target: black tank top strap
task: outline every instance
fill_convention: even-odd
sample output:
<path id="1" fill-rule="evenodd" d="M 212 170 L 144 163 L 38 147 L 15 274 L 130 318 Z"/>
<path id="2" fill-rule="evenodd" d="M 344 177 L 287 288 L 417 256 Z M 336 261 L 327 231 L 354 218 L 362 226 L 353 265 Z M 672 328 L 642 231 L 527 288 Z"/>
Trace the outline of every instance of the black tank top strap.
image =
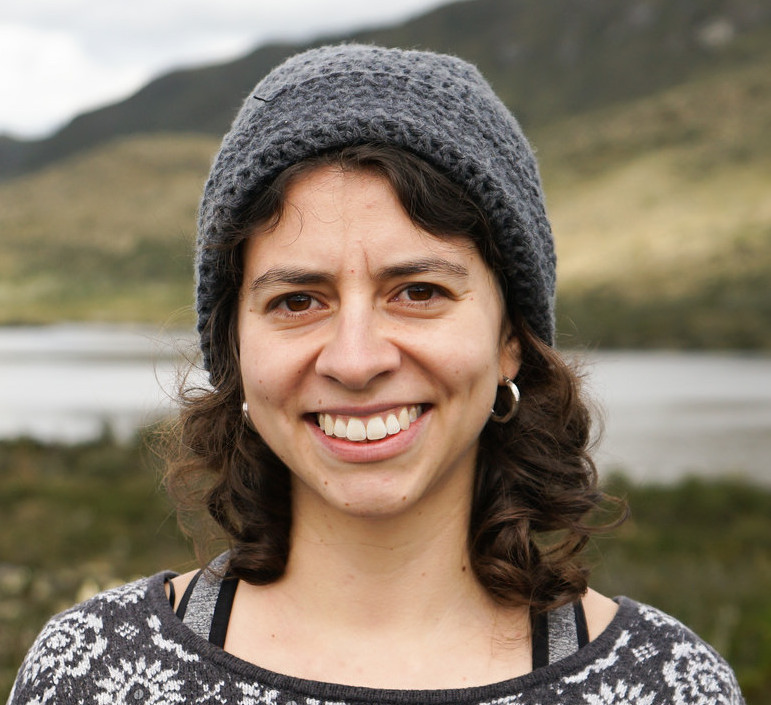
<path id="1" fill-rule="evenodd" d="M 549 642 L 548 613 L 537 612 L 533 614 L 531 621 L 532 625 L 532 637 L 531 641 L 532 657 L 532 669 L 535 670 L 549 665 Z"/>
<path id="2" fill-rule="evenodd" d="M 578 645 L 579 650 L 589 643 L 589 635 L 585 612 L 582 600 L 579 600 L 574 603 L 574 612 Z"/>
<path id="3" fill-rule="evenodd" d="M 171 607 L 173 610 L 176 602 L 176 593 L 174 584 L 171 578 L 166 578 L 165 584 L 168 588 L 168 600 Z"/>
<path id="4" fill-rule="evenodd" d="M 203 570 L 197 572 L 187 587 L 176 610 L 177 615 L 188 628 L 214 645 L 224 647 L 229 621 L 239 580 L 224 572 L 227 564 L 227 554 L 222 554 Z M 578 600 L 545 613 L 534 614 L 532 621 L 532 670 L 552 664 L 574 653 L 589 642 L 587 624 L 582 602 Z"/>
<path id="5" fill-rule="evenodd" d="M 532 664 L 533 670 L 552 664 L 574 653 L 589 642 L 587 625 L 582 602 L 579 600 L 574 603 L 569 603 L 548 612 L 535 614 L 532 621 Z"/>
<path id="6" fill-rule="evenodd" d="M 219 646 L 224 645 L 228 622 L 238 581 L 224 573 L 227 563 L 227 552 L 215 559 L 203 570 L 196 573 L 184 593 L 177 609 L 177 614 L 186 626 L 199 636 Z"/>
<path id="7" fill-rule="evenodd" d="M 208 639 L 213 645 L 224 648 L 231 613 L 236 592 L 238 585 L 238 579 L 228 574 L 222 579 L 213 614 Z"/>
<path id="8" fill-rule="evenodd" d="M 184 620 L 188 604 L 196 584 L 202 573 L 203 572 L 199 570 L 193 577 L 186 588 L 175 611 L 176 614 L 180 619 Z"/>

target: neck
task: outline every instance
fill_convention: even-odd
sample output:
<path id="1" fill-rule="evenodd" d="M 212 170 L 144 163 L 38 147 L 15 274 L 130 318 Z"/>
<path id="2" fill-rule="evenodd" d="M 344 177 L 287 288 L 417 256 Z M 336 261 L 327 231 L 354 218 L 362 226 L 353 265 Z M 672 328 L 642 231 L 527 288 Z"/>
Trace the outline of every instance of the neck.
<path id="1" fill-rule="evenodd" d="M 333 513 L 296 512 L 293 524 L 290 556 L 284 576 L 277 582 L 263 587 L 239 586 L 225 650 L 269 668 L 307 678 L 375 687 L 443 688 L 496 682 L 528 671 L 530 664 L 527 609 L 506 609 L 495 603 L 475 578 L 468 559 L 467 536 L 470 506 L 468 493 L 456 502 L 428 503 L 416 511 L 389 517 L 359 517 Z"/>
<path id="2" fill-rule="evenodd" d="M 299 513 L 292 534 L 292 549 L 282 587 L 307 611 L 338 626 L 347 624 L 365 629 L 388 627 L 394 629 L 444 619 L 447 614 L 455 613 L 460 603 L 467 611 L 471 604 L 488 605 L 489 599 L 471 570 L 467 549 L 467 533 L 469 510 L 467 502 L 435 516 L 430 507 L 406 516 L 381 518 L 333 517 L 328 514 L 310 518 Z"/>

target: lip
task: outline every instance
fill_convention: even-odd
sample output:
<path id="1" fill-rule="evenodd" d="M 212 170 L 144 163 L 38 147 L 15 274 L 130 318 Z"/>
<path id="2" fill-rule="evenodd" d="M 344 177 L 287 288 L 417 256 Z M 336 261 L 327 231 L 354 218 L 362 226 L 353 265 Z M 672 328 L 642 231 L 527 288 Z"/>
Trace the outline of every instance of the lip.
<path id="1" fill-rule="evenodd" d="M 306 422 L 314 439 L 321 445 L 325 452 L 342 461 L 353 463 L 371 463 L 383 461 L 397 456 L 411 447 L 422 433 L 430 417 L 432 410 L 431 405 L 425 405 L 423 412 L 407 429 L 379 440 L 367 441 L 353 441 L 326 435 L 316 422 L 314 417 L 306 416 Z M 369 407 L 366 412 L 360 407 L 354 410 L 350 408 L 346 410 L 325 410 L 321 413 L 333 413 L 361 417 L 369 416 L 392 410 L 394 406 Z"/>

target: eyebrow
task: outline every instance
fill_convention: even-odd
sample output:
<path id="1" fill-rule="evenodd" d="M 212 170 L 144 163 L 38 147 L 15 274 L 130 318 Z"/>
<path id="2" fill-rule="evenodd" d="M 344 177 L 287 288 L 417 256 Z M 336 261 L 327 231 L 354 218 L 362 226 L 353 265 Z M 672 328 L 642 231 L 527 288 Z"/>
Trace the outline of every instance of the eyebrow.
<path id="1" fill-rule="evenodd" d="M 376 272 L 375 276 L 379 281 L 406 276 L 421 274 L 433 273 L 447 275 L 457 278 L 465 278 L 469 276 L 469 272 L 467 268 L 460 264 L 440 258 L 422 258 L 424 259 L 413 260 L 381 268 Z"/>
<path id="2" fill-rule="evenodd" d="M 374 275 L 377 280 L 384 281 L 395 278 L 431 273 L 441 274 L 457 278 L 465 278 L 469 276 L 469 271 L 465 266 L 440 258 L 424 258 L 390 265 L 377 270 Z M 276 267 L 268 270 L 253 280 L 248 288 L 252 292 L 279 284 L 288 284 L 301 286 L 323 284 L 332 282 L 335 278 L 332 274 L 316 270 L 310 270 L 298 267 Z"/>
<path id="3" fill-rule="evenodd" d="M 252 281 L 249 287 L 250 291 L 255 291 L 263 288 L 267 288 L 276 284 L 290 284 L 303 286 L 331 282 L 333 278 L 332 274 L 295 267 L 276 267 L 270 269 Z"/>

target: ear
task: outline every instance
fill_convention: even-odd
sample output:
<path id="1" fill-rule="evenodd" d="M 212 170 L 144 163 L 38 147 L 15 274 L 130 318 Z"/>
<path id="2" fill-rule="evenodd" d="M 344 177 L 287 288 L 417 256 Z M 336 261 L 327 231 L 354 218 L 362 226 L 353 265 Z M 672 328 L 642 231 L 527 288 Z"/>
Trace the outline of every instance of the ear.
<path id="1" fill-rule="evenodd" d="M 499 358 L 499 382 L 505 377 L 512 380 L 516 378 L 521 365 L 521 345 L 518 337 L 511 333 L 507 333 L 502 337 Z"/>

